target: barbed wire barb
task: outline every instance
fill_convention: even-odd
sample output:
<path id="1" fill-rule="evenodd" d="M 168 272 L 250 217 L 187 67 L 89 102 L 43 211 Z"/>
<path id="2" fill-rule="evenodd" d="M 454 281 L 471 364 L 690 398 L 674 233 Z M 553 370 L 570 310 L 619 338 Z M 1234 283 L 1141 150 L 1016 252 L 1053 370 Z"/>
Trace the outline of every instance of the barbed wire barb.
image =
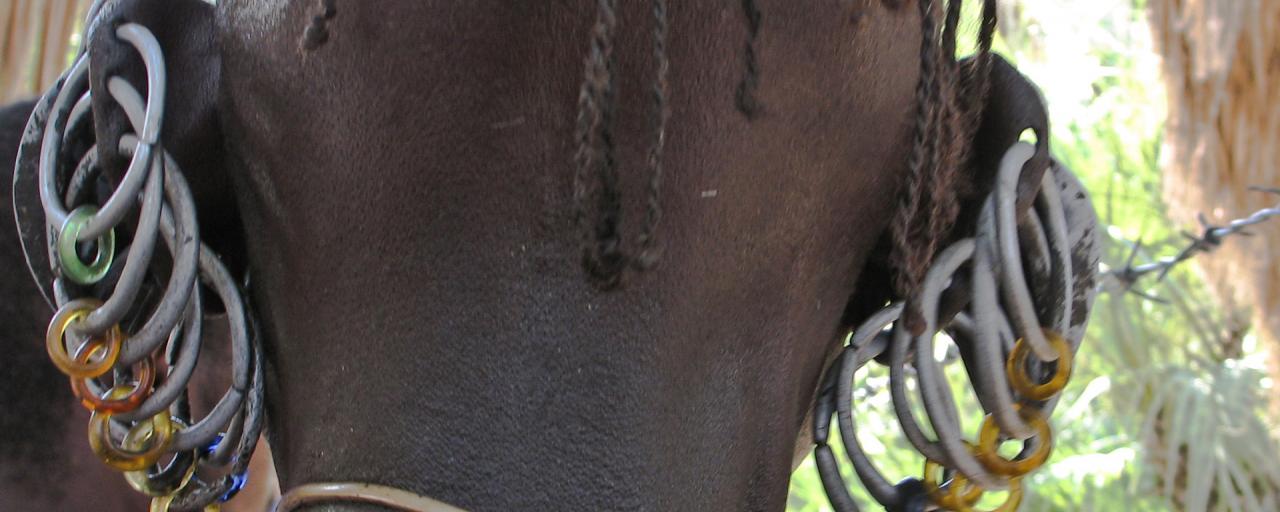
<path id="1" fill-rule="evenodd" d="M 1134 264 L 1143 244 L 1141 239 L 1134 243 L 1123 267 L 1107 271 L 1103 274 L 1116 281 L 1123 292 L 1133 293 L 1149 300 L 1165 303 L 1166 301 L 1135 289 L 1137 283 L 1144 277 L 1151 274 L 1157 274 L 1156 282 L 1162 282 L 1176 266 L 1201 254 L 1211 252 L 1221 246 L 1227 238 L 1235 235 L 1250 237 L 1255 235 L 1249 228 L 1280 216 L 1280 204 L 1267 208 L 1261 209 L 1246 217 L 1230 221 L 1224 225 L 1214 225 L 1202 212 L 1196 216 L 1201 226 L 1201 233 L 1197 235 L 1184 231 L 1181 235 L 1188 240 L 1188 244 L 1175 255 L 1139 265 Z M 1249 190 L 1277 195 L 1280 195 L 1280 188 L 1255 186 L 1250 186 Z"/>

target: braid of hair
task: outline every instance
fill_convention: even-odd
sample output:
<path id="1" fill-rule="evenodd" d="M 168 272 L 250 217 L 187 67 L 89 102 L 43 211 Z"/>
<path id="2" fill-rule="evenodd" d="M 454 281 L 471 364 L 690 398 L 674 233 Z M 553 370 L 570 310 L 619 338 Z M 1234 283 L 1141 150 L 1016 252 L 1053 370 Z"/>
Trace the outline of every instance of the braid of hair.
<path id="1" fill-rule="evenodd" d="M 941 33 L 938 33 L 938 0 L 918 0 L 922 31 L 920 75 L 917 91 L 916 131 L 909 161 L 909 175 L 891 226 L 892 243 L 891 258 L 896 271 L 893 282 L 896 294 L 907 299 L 906 326 L 914 332 L 924 328 L 913 298 L 936 252 L 953 228 L 960 209 L 959 175 L 969 164 L 973 136 L 979 127 L 989 88 L 990 52 L 996 25 L 996 0 L 984 0 L 977 56 L 962 65 L 956 58 L 958 26 L 964 0 L 952 0 L 946 4 Z"/>
<path id="2" fill-rule="evenodd" d="M 648 162 L 651 172 L 647 193 L 645 225 L 639 238 L 641 253 L 634 263 L 639 270 L 647 270 L 656 264 L 660 251 L 656 244 L 656 233 L 662 214 L 660 199 L 664 167 L 662 162 L 666 140 L 666 126 L 670 118 L 669 99 L 669 83 L 668 78 L 670 67 L 669 57 L 667 53 L 667 42 L 669 29 L 666 0 L 653 0 L 654 29 L 653 34 L 653 49 L 656 68 L 652 89 L 654 116 L 653 138 L 648 156 Z"/>
<path id="3" fill-rule="evenodd" d="M 600 0 L 607 30 L 603 48 L 606 76 L 602 89 L 603 104 L 601 110 L 600 144 L 603 150 L 603 162 L 598 168 L 602 188 L 599 200 L 600 215 L 596 227 L 596 242 L 599 259 L 599 265 L 595 270 L 601 285 L 605 288 L 612 288 L 619 282 L 626 258 L 622 251 L 619 227 L 621 216 L 621 197 L 614 131 L 617 108 L 617 95 L 615 86 L 616 62 L 613 46 L 617 22 L 616 13 L 616 0 Z"/>
<path id="4" fill-rule="evenodd" d="M 956 187 L 959 171 L 967 161 L 969 141 L 960 124 L 960 110 L 957 104 L 958 63 L 955 57 L 958 20 L 963 0 L 951 0 L 948 5 L 942 43 L 942 52 L 936 55 L 939 77 L 940 98 L 939 109 L 939 133 L 936 138 L 940 144 L 939 164 L 932 187 L 928 235 L 931 245 L 931 255 L 944 240 L 954 223 L 959 211 L 959 201 Z"/>
<path id="5" fill-rule="evenodd" d="M 945 61 L 954 62 L 954 57 L 957 52 L 957 32 L 963 4 L 963 0 L 949 0 L 947 3 L 946 14 L 943 28 L 942 43 L 942 54 L 945 58 Z"/>
<path id="6" fill-rule="evenodd" d="M 998 14 L 996 0 L 984 0 L 981 24 L 978 37 L 978 47 L 976 56 L 972 61 L 972 67 L 969 71 L 963 83 L 964 90 L 963 94 L 970 100 L 965 106 L 965 124 L 976 131 L 981 119 L 981 112 L 989 91 L 989 78 L 992 60 L 991 49 L 998 20 Z"/>
<path id="7" fill-rule="evenodd" d="M 980 128 L 983 112 L 986 105 L 989 92 L 992 57 L 991 49 L 997 25 L 997 9 L 996 0 L 983 0 L 982 14 L 975 55 L 957 66 L 955 73 L 956 98 L 952 107 L 957 113 L 955 120 L 955 130 L 962 136 L 954 137 L 957 144 L 955 158 L 958 168 L 963 169 L 970 165 L 973 145 L 973 137 Z"/>
<path id="8" fill-rule="evenodd" d="M 945 137 L 951 135 L 947 127 L 949 93 L 946 66 L 938 47 L 931 50 L 932 64 L 931 82 L 928 92 L 929 115 L 924 134 L 926 158 L 922 173 L 924 186 L 918 192 L 922 197 L 913 219 L 918 237 L 915 248 L 916 253 L 912 259 L 916 270 L 915 279 L 917 287 L 926 272 L 939 245 L 935 229 L 938 225 L 939 203 L 940 196 L 949 192 L 941 186 L 949 163 L 947 159 L 951 141 Z"/>
<path id="9" fill-rule="evenodd" d="M 982 20 L 980 28 L 978 46 L 978 54 L 981 61 L 985 61 L 989 67 L 991 59 L 991 50 L 998 21 L 998 17 L 997 0 L 984 0 L 982 16 Z M 987 77 L 984 73 L 983 77 Z"/>
<path id="10" fill-rule="evenodd" d="M 742 0 L 742 5 L 747 24 L 747 38 L 744 51 L 745 69 L 744 76 L 737 89 L 736 96 L 736 108 L 750 119 L 754 119 L 759 114 L 760 106 L 756 94 L 759 84 L 759 69 L 756 48 L 756 43 L 761 25 L 761 12 L 756 4 L 756 0 Z"/>
<path id="11" fill-rule="evenodd" d="M 936 117 L 937 98 L 936 61 L 934 56 L 936 31 L 932 0 L 919 0 L 922 34 L 920 67 L 916 93 L 917 112 L 915 133 L 909 160 L 909 174 L 899 197 L 898 206 L 891 222 L 892 249 L 891 258 L 897 271 L 893 281 L 896 293 L 902 297 L 910 297 L 918 286 L 930 256 L 925 255 L 926 248 L 919 217 L 926 201 L 925 194 L 931 184 L 931 165 L 936 155 L 930 148 L 931 133 Z"/>
<path id="12" fill-rule="evenodd" d="M 580 92 L 577 139 L 578 145 L 574 185 L 575 219 L 583 233 L 582 240 L 583 265 L 595 284 L 603 288 L 611 288 L 618 283 L 623 259 L 617 233 L 621 207 L 618 187 L 616 153 L 613 135 L 613 125 L 616 108 L 616 96 L 614 88 L 614 63 L 613 48 L 616 24 L 616 0 L 598 0 L 598 14 L 592 33 L 591 47 L 585 65 L 584 81 Z M 586 205 L 589 194 L 586 175 L 595 170 L 601 183 L 598 205 L 598 218 L 592 228 Z"/>
<path id="13" fill-rule="evenodd" d="M 589 223 L 590 217 L 587 211 L 586 202 L 591 192 L 587 178 L 588 171 L 593 168 L 598 157 L 596 149 L 596 133 L 600 120 L 598 104 L 598 93 L 591 76 L 593 61 L 597 52 L 592 50 L 586 59 L 587 75 L 581 86 L 578 101 L 578 111 L 576 123 L 575 138 L 577 146 L 574 159 L 575 167 L 573 186 L 574 223 L 581 235 L 581 249 L 584 266 L 590 266 L 589 262 L 594 258 L 591 231 Z"/>

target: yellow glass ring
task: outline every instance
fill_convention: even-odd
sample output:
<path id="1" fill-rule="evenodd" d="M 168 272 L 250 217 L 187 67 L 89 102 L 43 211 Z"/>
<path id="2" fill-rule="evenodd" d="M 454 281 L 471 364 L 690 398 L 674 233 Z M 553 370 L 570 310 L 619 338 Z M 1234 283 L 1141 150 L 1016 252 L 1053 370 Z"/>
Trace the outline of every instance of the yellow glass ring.
<path id="1" fill-rule="evenodd" d="M 141 360 L 134 365 L 135 382 L 130 386 L 118 385 L 105 393 L 101 397 L 90 391 L 87 379 L 71 378 L 71 385 L 74 395 L 80 400 L 81 404 L 91 411 L 115 414 L 135 410 L 152 393 L 156 373 L 152 359 L 148 357 Z M 82 348 L 76 356 L 76 362 L 87 362 L 91 355 L 90 351 Z M 111 396 L 121 396 L 117 399 L 107 398 Z"/>
<path id="2" fill-rule="evenodd" d="M 985 490 L 981 487 L 968 481 L 964 476 L 958 473 L 952 478 L 952 482 L 949 486 L 951 499 L 957 503 L 969 504 L 970 505 L 977 503 L 985 493 Z M 961 488 L 966 491 L 962 494 L 960 492 Z"/>
<path id="3" fill-rule="evenodd" d="M 118 326 L 114 326 L 106 333 L 100 336 L 92 336 L 78 352 L 87 352 L 90 356 L 83 362 L 79 362 L 67 351 L 64 338 L 70 325 L 102 305 L 100 300 L 85 298 L 71 301 L 60 308 L 50 322 L 46 335 L 46 348 L 51 360 L 60 371 L 74 378 L 91 378 L 103 375 L 113 367 L 118 359 L 123 341 L 123 335 Z"/>
<path id="4" fill-rule="evenodd" d="M 1023 497 L 1023 491 L 1020 478 L 1013 478 L 1009 480 L 1008 496 L 1005 501 L 999 506 L 984 512 L 1013 512 L 1017 511 Z M 967 504 L 962 504 L 954 509 L 959 512 L 979 512 L 974 507 L 974 502 Z"/>
<path id="5" fill-rule="evenodd" d="M 957 471 L 946 484 L 944 489 L 936 478 L 942 467 L 939 463 L 926 459 L 924 467 L 924 486 L 931 499 L 940 507 L 947 510 L 957 510 L 965 504 L 973 505 L 983 496 L 984 490 L 980 487 L 971 483 Z M 965 489 L 962 495 L 959 489 Z"/>
<path id="6" fill-rule="evenodd" d="M 173 496 L 168 496 L 154 497 L 151 501 L 149 508 L 149 512 L 168 512 L 171 503 L 173 499 Z"/>
<path id="7" fill-rule="evenodd" d="M 196 468 L 196 456 L 193 452 L 188 454 L 179 454 L 178 457 L 189 457 L 188 461 L 182 462 L 175 459 L 174 464 L 185 463 L 186 467 L 181 477 L 172 483 L 166 484 L 153 479 L 148 469 L 124 472 L 125 481 L 135 490 L 148 496 L 157 497 L 171 496 L 186 487 L 194 475 Z"/>
<path id="8" fill-rule="evenodd" d="M 122 447 L 113 446 L 110 437 L 110 414 L 95 412 L 90 416 L 88 437 L 91 450 L 107 465 L 121 471 L 141 471 L 155 464 L 168 448 L 172 441 L 174 426 L 166 409 L 147 420 L 135 424 L 126 435 Z M 115 390 L 107 393 L 110 399 L 120 399 L 120 393 Z"/>
<path id="9" fill-rule="evenodd" d="M 1072 369 L 1072 354 L 1070 346 L 1062 336 L 1050 329 L 1042 329 L 1044 336 L 1058 356 L 1055 362 L 1056 367 L 1053 376 L 1046 382 L 1038 384 L 1027 372 L 1027 362 L 1032 352 L 1025 339 L 1018 339 L 1006 363 L 1006 370 L 1012 388 L 1022 396 L 1037 401 L 1049 399 L 1061 391 L 1069 380 Z"/>
<path id="10" fill-rule="evenodd" d="M 1030 473 L 1044 464 L 1048 459 L 1052 450 L 1052 434 L 1050 426 L 1042 414 L 1034 408 L 1026 407 L 1018 407 L 1019 414 L 1036 432 L 1037 445 L 1035 451 L 1023 459 L 1009 460 L 997 454 L 1000 440 L 1000 430 L 991 414 L 985 417 L 980 430 L 979 441 L 975 455 L 985 468 L 994 473 L 1012 477 L 1017 477 Z"/>
<path id="11" fill-rule="evenodd" d="M 141 493 L 156 498 L 171 497 L 186 487 L 195 475 L 198 458 L 198 450 L 182 453 L 176 453 L 173 460 L 163 467 L 153 466 L 144 470 L 134 471 L 128 471 L 124 473 L 125 480 L 132 488 Z M 184 428 L 188 425 L 180 419 L 171 417 L 170 421 L 174 423 L 175 428 Z M 175 476 L 170 472 L 181 472 Z"/>

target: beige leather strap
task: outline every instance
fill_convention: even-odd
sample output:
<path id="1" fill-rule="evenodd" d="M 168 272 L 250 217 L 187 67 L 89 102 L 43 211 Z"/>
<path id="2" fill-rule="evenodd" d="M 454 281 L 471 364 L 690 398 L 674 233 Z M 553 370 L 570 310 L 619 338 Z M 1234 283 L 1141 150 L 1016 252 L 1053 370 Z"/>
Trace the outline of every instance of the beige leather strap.
<path id="1" fill-rule="evenodd" d="M 396 488 L 366 483 L 342 482 L 340 483 L 315 483 L 302 485 L 291 490 L 282 497 L 276 508 L 276 512 L 289 512 L 301 506 L 338 502 L 355 502 L 379 505 L 399 510 L 413 512 L 466 512 L 465 510 L 436 500 Z"/>

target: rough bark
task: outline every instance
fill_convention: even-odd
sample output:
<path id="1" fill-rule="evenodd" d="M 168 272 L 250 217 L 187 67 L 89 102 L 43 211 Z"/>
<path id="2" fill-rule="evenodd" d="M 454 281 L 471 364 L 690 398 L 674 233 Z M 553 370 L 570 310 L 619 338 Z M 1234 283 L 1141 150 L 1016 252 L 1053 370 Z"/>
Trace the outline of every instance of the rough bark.
<path id="1" fill-rule="evenodd" d="M 1151 0 L 1148 7 L 1157 49 L 1162 55 L 1169 102 L 1164 194 L 1174 218 L 1188 226 L 1196 226 L 1196 214 L 1203 212 L 1211 223 L 1227 221 L 1275 204 L 1280 197 L 1249 190 L 1249 186 L 1280 186 L 1280 75 L 1280 2 L 1268 0 Z M 1249 310 L 1259 335 L 1270 346 L 1272 377 L 1280 378 L 1280 315 L 1274 314 L 1280 302 L 1280 223 L 1259 226 L 1255 237 L 1231 240 L 1218 253 L 1198 260 L 1214 292 L 1230 309 Z"/>
<path id="2" fill-rule="evenodd" d="M 0 104 L 6 104 L 19 99 L 33 96 L 48 88 L 67 66 L 67 61 L 73 50 L 72 34 L 77 33 L 91 0 L 0 0 Z"/>

